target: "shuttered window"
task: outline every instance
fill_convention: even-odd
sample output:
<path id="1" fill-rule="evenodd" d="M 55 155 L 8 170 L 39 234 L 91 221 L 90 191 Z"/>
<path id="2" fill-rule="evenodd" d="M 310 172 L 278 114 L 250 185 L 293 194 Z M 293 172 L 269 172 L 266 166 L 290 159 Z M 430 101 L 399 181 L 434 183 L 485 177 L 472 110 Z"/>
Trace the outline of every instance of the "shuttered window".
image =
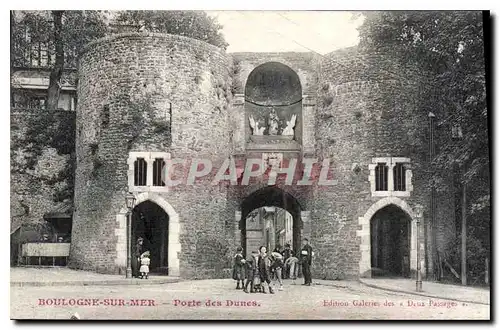
<path id="1" fill-rule="evenodd" d="M 375 168 L 376 191 L 387 191 L 388 189 L 388 166 L 384 163 L 378 163 L 376 167 Z"/>
<path id="2" fill-rule="evenodd" d="M 396 163 L 393 170 L 394 180 L 394 191 L 406 191 L 406 170 L 404 164 L 400 163 Z"/>
<path id="3" fill-rule="evenodd" d="M 165 182 L 163 180 L 163 171 L 165 163 L 165 161 L 161 158 L 156 158 L 153 164 L 153 186 L 165 186 Z"/>
<path id="4" fill-rule="evenodd" d="M 147 163 L 144 158 L 137 158 L 137 159 L 134 163 L 134 185 L 137 186 L 146 186 L 147 178 Z"/>

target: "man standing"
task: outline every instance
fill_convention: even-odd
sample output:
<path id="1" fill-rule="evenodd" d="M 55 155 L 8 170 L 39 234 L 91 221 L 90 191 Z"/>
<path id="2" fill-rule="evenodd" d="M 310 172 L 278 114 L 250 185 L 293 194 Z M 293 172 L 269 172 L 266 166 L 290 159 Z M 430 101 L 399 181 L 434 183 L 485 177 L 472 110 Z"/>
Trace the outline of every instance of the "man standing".
<path id="1" fill-rule="evenodd" d="M 312 261 L 312 253 L 313 255 L 312 247 L 310 246 L 307 238 L 303 238 L 303 246 L 301 250 L 300 255 L 302 267 L 303 274 L 305 282 L 303 285 L 305 285 L 310 286 L 312 282 L 311 270 L 310 269 Z"/>
<path id="2" fill-rule="evenodd" d="M 291 277 L 290 272 L 290 266 L 289 262 L 288 265 L 286 262 L 289 258 L 293 256 L 293 252 L 290 248 L 290 244 L 288 243 L 285 244 L 285 249 L 283 250 L 281 254 L 283 255 L 283 260 L 285 264 L 284 274 L 283 278 L 286 279 Z"/>

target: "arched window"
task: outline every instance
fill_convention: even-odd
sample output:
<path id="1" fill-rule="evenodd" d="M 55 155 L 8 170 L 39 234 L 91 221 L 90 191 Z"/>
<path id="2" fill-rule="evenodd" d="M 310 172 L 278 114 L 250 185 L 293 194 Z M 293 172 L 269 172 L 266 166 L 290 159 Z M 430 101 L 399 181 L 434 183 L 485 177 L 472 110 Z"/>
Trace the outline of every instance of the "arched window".
<path id="1" fill-rule="evenodd" d="M 384 163 L 378 163 L 376 167 L 375 168 L 375 175 L 376 191 L 387 191 L 388 189 L 388 166 Z"/>
<path id="2" fill-rule="evenodd" d="M 147 163 L 144 158 L 137 158 L 135 162 L 134 163 L 134 185 L 137 186 L 146 186 L 147 182 Z"/>

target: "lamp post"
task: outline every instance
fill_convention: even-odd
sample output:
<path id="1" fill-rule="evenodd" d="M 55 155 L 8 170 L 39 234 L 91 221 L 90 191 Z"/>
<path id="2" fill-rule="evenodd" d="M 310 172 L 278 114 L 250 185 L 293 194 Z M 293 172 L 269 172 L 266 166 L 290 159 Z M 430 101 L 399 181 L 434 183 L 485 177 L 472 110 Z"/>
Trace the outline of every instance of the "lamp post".
<path id="1" fill-rule="evenodd" d="M 128 192 L 125 198 L 126 202 L 127 210 L 127 259 L 126 278 L 132 278 L 131 260 L 132 248 L 131 250 L 132 244 L 131 230 L 132 212 L 135 203 L 135 199 L 136 199 L 133 193 L 129 192 Z"/>
<path id="2" fill-rule="evenodd" d="M 417 264 L 416 285 L 416 291 L 421 293 L 422 289 L 422 279 L 421 266 L 420 245 L 420 225 L 423 214 L 423 208 L 421 205 L 417 205 L 415 208 L 416 222 L 417 226 L 416 233 L 416 242 L 417 248 L 416 246 L 417 252 L 416 250 L 417 256 Z"/>

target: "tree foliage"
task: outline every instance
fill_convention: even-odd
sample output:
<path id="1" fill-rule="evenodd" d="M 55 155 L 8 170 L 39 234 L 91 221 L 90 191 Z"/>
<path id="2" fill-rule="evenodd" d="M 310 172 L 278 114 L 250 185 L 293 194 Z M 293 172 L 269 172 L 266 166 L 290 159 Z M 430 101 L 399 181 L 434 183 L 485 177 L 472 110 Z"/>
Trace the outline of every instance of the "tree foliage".
<path id="1" fill-rule="evenodd" d="M 431 111 L 436 115 L 445 137 L 440 140 L 440 154 L 437 160 L 438 166 L 449 168 L 457 163 L 467 168 L 464 180 L 469 181 L 489 166 L 487 116 L 485 69 L 482 14 L 478 12 L 370 12 L 365 14 L 366 18 L 360 29 L 360 47 L 366 50 L 375 49 L 389 53 L 404 63 L 411 64 L 430 73 L 432 78 L 428 82 L 427 97 L 421 100 L 423 111 Z M 453 127 L 460 127 L 464 138 L 458 140 L 450 139 Z"/>
<path id="2" fill-rule="evenodd" d="M 11 37 L 12 41 L 11 54 L 11 66 L 31 67 L 31 66 L 51 68 L 54 64 L 54 60 L 56 55 L 56 47 L 54 19 L 51 11 L 11 11 Z M 102 11 L 70 11 L 62 12 L 62 24 L 60 37 L 63 44 L 63 48 L 65 60 L 65 67 L 76 67 L 77 63 L 77 55 L 86 43 L 106 35 L 109 31 L 107 22 L 106 13 Z"/>
<path id="3" fill-rule="evenodd" d="M 147 31 L 174 34 L 189 37 L 203 41 L 224 49 L 226 49 L 228 45 L 220 31 L 222 27 L 215 18 L 211 17 L 204 12 L 198 11 L 120 11 L 116 20 L 120 23 L 134 25 L 143 28 Z"/>
<path id="4" fill-rule="evenodd" d="M 11 11 L 11 70 L 16 67 L 44 67 L 50 69 L 50 78 L 47 105 L 49 109 L 56 109 L 58 105 L 62 75 L 65 68 L 76 68 L 78 64 L 78 55 L 84 45 L 90 41 L 104 36 L 108 32 L 108 27 L 104 13 L 99 11 Z"/>

